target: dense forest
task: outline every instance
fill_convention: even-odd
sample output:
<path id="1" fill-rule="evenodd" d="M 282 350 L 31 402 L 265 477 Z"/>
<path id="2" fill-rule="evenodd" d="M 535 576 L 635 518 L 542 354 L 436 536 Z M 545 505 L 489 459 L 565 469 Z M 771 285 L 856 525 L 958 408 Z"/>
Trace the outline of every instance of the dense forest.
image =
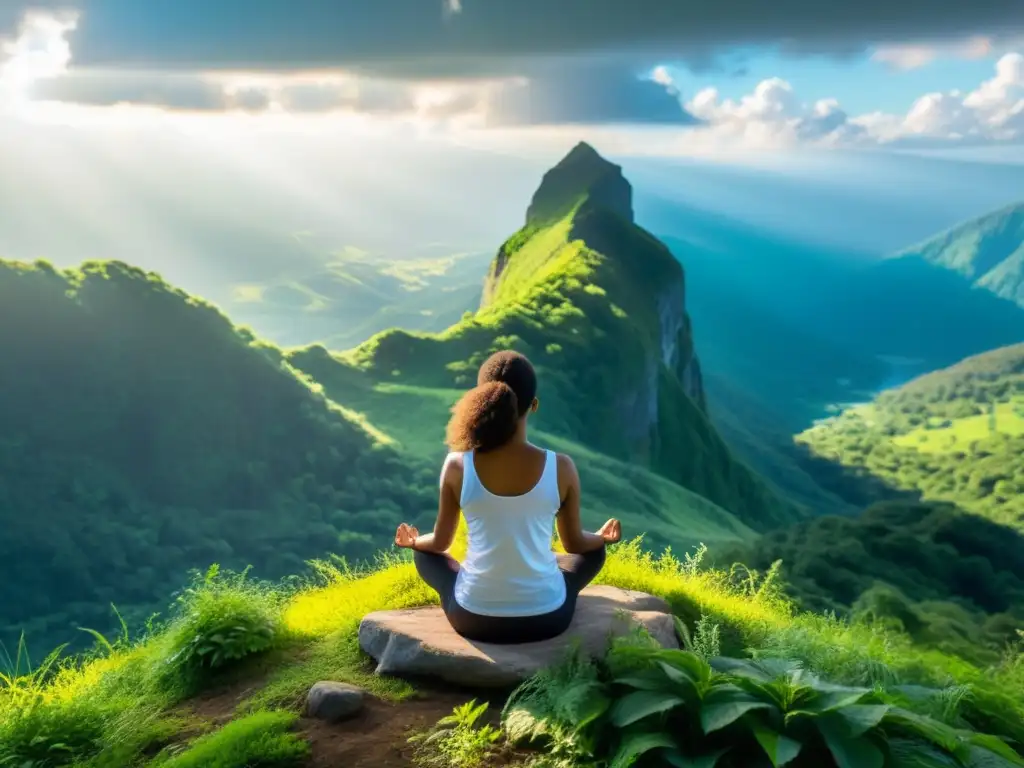
<path id="1" fill-rule="evenodd" d="M 917 492 L 927 499 L 945 500 L 991 520 L 1020 528 L 1024 525 L 1024 343 L 971 357 L 952 367 L 922 376 L 899 388 L 882 393 L 872 403 L 855 407 L 804 432 L 799 438 L 815 455 L 883 480 L 893 488 Z"/>
<path id="2" fill-rule="evenodd" d="M 997 660 L 1007 645 L 1018 640 L 1017 630 L 1024 622 L 1024 535 L 943 502 L 882 502 L 868 508 L 856 518 L 825 516 L 766 534 L 748 546 L 721 553 L 722 562 L 738 561 L 762 571 L 779 559 L 788 592 L 806 609 L 817 612 L 832 611 L 849 618 L 882 622 L 910 635 L 916 642 L 988 664 Z"/>
<path id="3" fill-rule="evenodd" d="M 0 262 L 0 357 L 4 362 L 0 391 L 0 602 L 5 629 L 1 639 L 9 643 L 23 627 L 41 649 L 75 638 L 77 626 L 108 628 L 113 620 L 109 603 L 115 601 L 136 623 L 186 582 L 188 569 L 216 562 L 233 569 L 252 565 L 259 576 L 274 579 L 304 571 L 304 559 L 335 553 L 354 559 L 368 557 L 392 536 L 397 517 L 416 518 L 434 508 L 434 469 L 421 469 L 382 443 L 283 359 L 281 351 L 232 326 L 216 309 L 167 286 L 157 277 L 119 263 L 90 263 L 75 271 L 58 271 L 44 263 L 29 265 Z"/>

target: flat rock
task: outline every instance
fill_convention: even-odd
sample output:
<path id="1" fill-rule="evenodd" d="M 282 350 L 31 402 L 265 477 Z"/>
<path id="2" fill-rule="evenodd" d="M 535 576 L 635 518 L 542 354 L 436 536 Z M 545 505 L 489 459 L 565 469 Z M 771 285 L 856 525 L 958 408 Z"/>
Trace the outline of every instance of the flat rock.
<path id="1" fill-rule="evenodd" d="M 603 586 L 588 587 L 581 593 L 572 625 L 566 633 L 555 639 L 538 643 L 515 645 L 494 645 L 466 640 L 455 633 L 439 607 L 370 613 L 362 621 L 359 628 L 360 648 L 378 662 L 376 674 L 398 676 L 424 676 L 467 687 L 484 688 L 502 688 L 516 685 L 541 669 L 559 663 L 576 643 L 584 655 L 595 657 L 603 655 L 611 638 L 626 634 L 638 623 L 666 648 L 679 648 L 670 608 L 665 601 L 647 594 Z"/>
<path id="2" fill-rule="evenodd" d="M 321 681 L 312 686 L 307 696 L 306 715 L 331 723 L 336 723 L 353 717 L 359 713 L 363 707 L 365 694 L 362 689 L 347 684 L 330 681 Z"/>

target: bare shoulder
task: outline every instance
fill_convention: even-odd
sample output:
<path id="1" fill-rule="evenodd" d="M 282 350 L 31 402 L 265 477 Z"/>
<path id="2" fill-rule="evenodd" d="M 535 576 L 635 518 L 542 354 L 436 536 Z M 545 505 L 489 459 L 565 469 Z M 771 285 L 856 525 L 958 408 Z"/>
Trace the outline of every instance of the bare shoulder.
<path id="1" fill-rule="evenodd" d="M 442 483 L 461 483 L 464 471 L 464 458 L 462 452 L 454 452 L 447 455 L 442 468 Z"/>
<path id="2" fill-rule="evenodd" d="M 566 454 L 558 453 L 556 456 L 556 463 L 560 482 L 570 483 L 578 481 L 578 472 L 575 464 L 572 458 Z"/>

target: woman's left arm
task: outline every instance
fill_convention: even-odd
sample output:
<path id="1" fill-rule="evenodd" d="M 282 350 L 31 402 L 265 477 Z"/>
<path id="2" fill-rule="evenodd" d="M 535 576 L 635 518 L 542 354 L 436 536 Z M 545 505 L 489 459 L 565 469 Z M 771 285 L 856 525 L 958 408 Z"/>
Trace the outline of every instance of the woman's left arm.
<path id="1" fill-rule="evenodd" d="M 453 545 L 459 521 L 462 478 L 462 468 L 461 455 L 452 455 L 446 460 L 441 474 L 438 515 L 433 532 L 419 536 L 415 540 L 412 548 L 423 552 L 444 553 Z"/>

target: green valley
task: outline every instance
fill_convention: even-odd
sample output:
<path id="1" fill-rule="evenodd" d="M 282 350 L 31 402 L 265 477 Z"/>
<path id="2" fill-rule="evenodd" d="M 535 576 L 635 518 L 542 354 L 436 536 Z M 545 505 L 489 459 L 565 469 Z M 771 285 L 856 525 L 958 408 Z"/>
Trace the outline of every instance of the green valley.
<path id="1" fill-rule="evenodd" d="M 398 326 L 414 330 L 439 331 L 458 321 L 465 312 L 479 306 L 486 256 L 473 253 L 448 253 L 442 244 L 423 248 L 398 258 L 349 246 L 335 250 L 312 235 L 294 236 L 301 247 L 317 256 L 266 281 L 232 284 L 224 306 L 235 320 L 255 327 L 279 344 L 290 345 L 321 341 L 333 349 L 346 349 L 385 329 Z"/>
<path id="2" fill-rule="evenodd" d="M 896 389 L 883 392 L 870 403 L 854 406 L 802 433 L 797 439 L 808 446 L 816 455 L 879 478 L 897 489 L 918 492 L 926 499 L 950 501 L 971 512 L 1017 528 L 1024 524 L 1024 343 L 973 356 L 949 368 L 922 376 Z"/>

